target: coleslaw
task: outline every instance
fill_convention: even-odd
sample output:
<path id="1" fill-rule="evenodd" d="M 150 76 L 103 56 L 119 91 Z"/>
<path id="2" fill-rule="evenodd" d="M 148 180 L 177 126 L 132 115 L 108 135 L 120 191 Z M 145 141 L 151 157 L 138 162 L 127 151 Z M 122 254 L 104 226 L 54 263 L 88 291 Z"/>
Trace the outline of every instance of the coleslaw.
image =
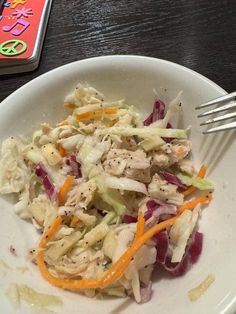
<path id="1" fill-rule="evenodd" d="M 101 92 L 86 84 L 78 84 L 73 92 L 65 98 L 64 105 L 70 113 L 64 120 L 53 126 L 45 122 L 33 134 L 31 138 L 13 137 L 8 138 L 2 143 L 0 165 L 0 194 L 16 193 L 18 201 L 15 205 L 15 211 L 21 218 L 30 221 L 39 232 L 40 239 L 33 257 L 37 264 L 40 272 L 47 281 L 60 288 L 82 292 L 91 297 L 104 294 L 121 297 L 132 296 L 138 304 L 150 301 L 152 294 L 152 273 L 162 267 L 175 276 L 183 276 L 198 259 L 202 250 L 203 234 L 197 231 L 202 204 L 210 203 L 213 184 L 205 178 L 206 168 L 203 164 L 198 173 L 191 158 L 191 142 L 188 138 L 188 129 L 174 129 L 170 121 L 173 116 L 182 113 L 181 92 L 167 106 L 160 100 L 156 100 L 152 112 L 145 120 L 135 107 L 128 104 L 123 100 L 108 102 Z"/>

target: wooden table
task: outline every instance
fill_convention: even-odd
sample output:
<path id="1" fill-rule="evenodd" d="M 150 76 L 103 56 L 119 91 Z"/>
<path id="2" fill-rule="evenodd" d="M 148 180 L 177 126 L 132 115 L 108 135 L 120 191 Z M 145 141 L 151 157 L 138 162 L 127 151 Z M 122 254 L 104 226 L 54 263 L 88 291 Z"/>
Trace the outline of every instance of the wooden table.
<path id="1" fill-rule="evenodd" d="M 30 73 L 0 76 L 0 102 L 16 89 L 32 79 L 54 68 L 73 61 L 96 56 L 115 54 L 133 54 L 150 56 L 169 60 L 186 66 L 204 75 L 214 81 L 229 92 L 236 90 L 236 0 L 118 0 L 54 0 L 39 69 Z"/>

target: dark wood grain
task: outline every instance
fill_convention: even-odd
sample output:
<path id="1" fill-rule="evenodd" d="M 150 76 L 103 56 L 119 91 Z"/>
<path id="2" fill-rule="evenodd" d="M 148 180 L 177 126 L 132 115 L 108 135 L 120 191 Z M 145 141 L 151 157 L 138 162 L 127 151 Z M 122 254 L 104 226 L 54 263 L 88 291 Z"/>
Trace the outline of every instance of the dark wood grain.
<path id="1" fill-rule="evenodd" d="M 39 69 L 29 73 L 0 76 L 0 101 L 6 97 L 15 90 L 30 80 L 49 70 L 72 61 L 95 56 L 114 54 L 133 54 L 151 56 L 168 60 L 184 65 L 201 73 L 214 81 L 228 91 L 236 90 L 236 0 L 230 0 L 174 0 L 106 0 L 54 0 Z"/>

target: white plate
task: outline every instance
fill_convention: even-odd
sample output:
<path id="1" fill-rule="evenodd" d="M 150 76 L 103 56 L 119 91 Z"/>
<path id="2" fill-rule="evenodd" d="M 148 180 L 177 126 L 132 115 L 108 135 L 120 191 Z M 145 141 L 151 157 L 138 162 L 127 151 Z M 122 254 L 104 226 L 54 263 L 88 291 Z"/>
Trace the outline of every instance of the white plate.
<path id="1" fill-rule="evenodd" d="M 136 104 L 145 113 L 150 112 L 155 96 L 153 89 L 158 93 L 159 97 L 166 101 L 174 96 L 180 90 L 184 91 L 183 95 L 184 113 L 180 123 L 185 126 L 192 125 L 192 135 L 194 158 L 198 165 L 203 162 L 209 164 L 210 178 L 215 182 L 216 188 L 214 195 L 214 201 L 204 210 L 200 224 L 200 229 L 205 235 L 203 253 L 199 261 L 184 277 L 176 278 L 171 278 L 167 276 L 157 276 L 154 285 L 154 294 L 152 299 L 148 304 L 138 305 L 128 299 L 95 300 L 69 292 L 65 292 L 50 286 L 40 276 L 36 266 L 28 265 L 30 270 L 22 274 L 14 270 L 18 265 L 25 265 L 25 258 L 28 249 L 34 242 L 37 236 L 33 228 L 29 223 L 22 221 L 14 215 L 11 201 L 5 197 L 0 199 L 1 216 L 0 225 L 0 258 L 10 265 L 11 270 L 2 275 L 0 282 L 0 297 L 1 313 L 7 314 L 15 312 L 5 296 L 5 292 L 10 282 L 24 282 L 28 283 L 37 290 L 51 293 L 62 296 L 64 307 L 54 310 L 58 313 L 107 313 L 142 313 L 183 314 L 188 313 L 195 314 L 236 313 L 236 304 L 235 300 L 236 288 L 236 252 L 235 248 L 236 240 L 235 226 L 236 222 L 234 168 L 234 157 L 236 150 L 236 146 L 234 133 L 220 134 L 203 137 L 194 109 L 195 105 L 226 93 L 222 89 L 212 82 L 199 74 L 176 64 L 161 60 L 152 58 L 133 56 L 107 56 L 80 61 L 61 67 L 43 75 L 30 82 L 15 92 L 0 104 L 0 141 L 11 135 L 30 133 L 42 121 L 55 122 L 63 118 L 64 111 L 62 104 L 65 95 L 75 87 L 76 83 L 86 81 L 100 90 L 110 99 L 116 99 L 126 97 L 130 104 Z M 190 302 L 187 295 L 188 290 L 194 287 L 204 279 L 210 272 L 217 278 L 206 293 L 195 303 Z M 12 243 L 21 257 L 14 257 L 9 252 L 9 247 Z M 23 304 L 22 309 L 17 313 L 32 313 L 32 308 Z"/>

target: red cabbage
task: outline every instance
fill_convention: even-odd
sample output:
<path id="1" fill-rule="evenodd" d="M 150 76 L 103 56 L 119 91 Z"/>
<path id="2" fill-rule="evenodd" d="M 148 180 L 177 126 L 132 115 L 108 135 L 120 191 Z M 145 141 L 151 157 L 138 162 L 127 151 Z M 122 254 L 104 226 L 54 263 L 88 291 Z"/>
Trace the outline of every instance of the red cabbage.
<path id="1" fill-rule="evenodd" d="M 77 160 L 76 156 L 75 155 L 71 155 L 66 161 L 66 164 L 70 166 L 73 174 L 76 178 L 81 178 L 82 176 L 81 169 L 81 165 Z"/>
<path id="2" fill-rule="evenodd" d="M 156 121 L 164 118 L 165 110 L 165 103 L 160 100 L 156 100 L 154 104 L 152 113 L 145 119 L 143 123 L 144 123 L 145 126 L 149 126 L 151 124 Z"/>
<path id="3" fill-rule="evenodd" d="M 145 126 L 149 126 L 151 124 L 156 121 L 164 118 L 165 114 L 165 103 L 160 100 L 156 100 L 154 104 L 152 113 L 145 119 L 143 123 L 144 123 Z M 168 143 L 172 141 L 175 138 L 163 138 L 164 141 Z M 166 127 L 167 129 L 172 128 L 172 127 L 171 123 L 168 122 Z"/>
<path id="4" fill-rule="evenodd" d="M 47 194 L 51 201 L 56 199 L 56 190 L 53 184 L 50 180 L 48 176 L 48 174 L 43 164 L 41 163 L 40 163 L 36 166 L 35 170 L 35 174 L 42 179 L 42 182 L 45 190 Z"/>
<path id="5" fill-rule="evenodd" d="M 158 236 L 157 234 L 154 238 L 155 239 L 157 243 L 157 260 L 164 268 L 166 270 L 174 276 L 181 276 L 185 274 L 191 267 L 191 266 L 197 262 L 202 251 L 203 238 L 203 234 L 199 232 L 194 232 L 191 236 L 185 253 L 182 259 L 179 263 L 172 263 L 171 261 L 171 257 L 168 253 L 168 247 L 166 243 L 168 239 L 164 234 Z M 159 247 L 159 254 L 158 251 L 158 245 Z"/>
<path id="6" fill-rule="evenodd" d="M 183 190 L 185 190 L 187 188 L 185 184 L 183 184 L 181 180 L 175 175 L 169 172 L 165 171 L 162 171 L 158 173 L 167 181 L 167 182 L 175 185 Z"/>
<path id="7" fill-rule="evenodd" d="M 40 163 L 36 166 L 35 170 L 35 174 L 39 177 L 43 178 L 47 176 L 48 175 L 46 169 L 45 169 L 43 164 L 41 163 Z"/>
<path id="8" fill-rule="evenodd" d="M 131 215 L 125 214 L 124 214 L 122 218 L 122 222 L 127 224 L 132 223 L 136 223 L 137 221 L 137 217 Z"/>
<path id="9" fill-rule="evenodd" d="M 165 106 L 164 102 L 160 101 L 162 100 L 158 100 L 154 103 L 153 114 L 153 118 L 152 116 L 153 122 L 154 122 L 158 120 L 163 119 L 165 114 Z"/>
<path id="10" fill-rule="evenodd" d="M 189 247 L 189 251 L 190 259 L 191 263 L 194 264 L 197 262 L 202 251 L 203 239 L 203 233 L 197 232 L 196 232 L 192 235 L 191 239 L 191 243 Z"/>
<path id="11" fill-rule="evenodd" d="M 150 301 L 152 296 L 152 283 L 151 281 L 148 283 L 149 284 L 142 287 L 141 285 L 140 291 L 141 299 L 141 303 L 145 303 Z"/>
<path id="12" fill-rule="evenodd" d="M 159 263 L 163 264 L 165 263 L 168 251 L 169 243 L 169 238 L 166 230 L 165 230 L 156 234 L 152 239 L 156 242 L 157 254 L 156 258 Z"/>
<path id="13" fill-rule="evenodd" d="M 160 218 L 161 215 L 175 215 L 177 210 L 177 208 L 175 205 L 171 204 L 166 204 L 157 200 L 148 200 L 146 204 L 147 208 L 147 210 L 144 215 L 145 220 L 147 220 L 153 216 L 157 217 L 155 218 Z M 158 219 L 157 221 L 154 223 L 157 223 Z"/>
<path id="14" fill-rule="evenodd" d="M 147 220 L 152 217 L 153 214 L 156 209 L 161 206 L 161 204 L 154 200 L 148 200 L 146 204 L 147 210 L 144 215 L 144 219 Z"/>

